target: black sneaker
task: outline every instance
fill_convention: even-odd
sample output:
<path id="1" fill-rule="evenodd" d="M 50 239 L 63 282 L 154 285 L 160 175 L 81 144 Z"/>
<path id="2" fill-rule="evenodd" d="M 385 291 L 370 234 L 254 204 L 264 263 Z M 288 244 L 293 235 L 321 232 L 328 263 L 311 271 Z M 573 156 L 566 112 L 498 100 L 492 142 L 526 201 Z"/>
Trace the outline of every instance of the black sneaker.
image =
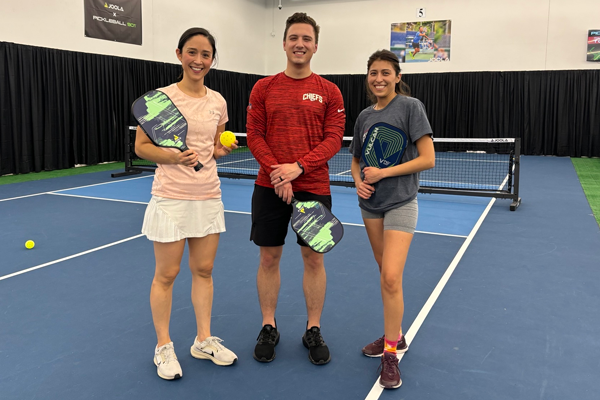
<path id="1" fill-rule="evenodd" d="M 275 351 L 275 347 L 279 341 L 280 335 L 276 328 L 269 324 L 266 324 L 261 330 L 258 337 L 253 356 L 257 361 L 262 362 L 269 362 L 273 361 L 276 355 Z"/>
<path id="2" fill-rule="evenodd" d="M 326 345 L 320 332 L 320 328 L 315 326 L 305 332 L 302 338 L 302 342 L 305 347 L 309 350 L 309 358 L 312 363 L 316 365 L 322 365 L 328 363 L 331 359 L 330 353 L 327 345 Z"/>

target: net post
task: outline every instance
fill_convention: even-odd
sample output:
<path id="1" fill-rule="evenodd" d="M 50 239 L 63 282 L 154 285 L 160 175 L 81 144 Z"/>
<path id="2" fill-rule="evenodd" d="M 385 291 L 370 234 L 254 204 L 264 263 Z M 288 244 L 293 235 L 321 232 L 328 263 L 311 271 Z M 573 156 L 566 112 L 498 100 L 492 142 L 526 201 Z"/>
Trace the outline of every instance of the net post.
<path id="1" fill-rule="evenodd" d="M 520 159 L 521 149 L 520 151 L 521 138 L 515 138 L 515 151 L 514 172 L 513 191 L 514 199 L 510 206 L 510 211 L 515 211 L 521 203 L 521 199 L 519 196 L 519 188 L 520 166 Z"/>
<path id="2" fill-rule="evenodd" d="M 127 133 L 124 135 L 125 139 L 125 147 L 124 162 L 125 164 L 124 168 L 124 172 L 116 173 L 112 173 L 110 177 L 119 177 L 137 174 L 140 174 L 142 171 L 132 168 L 132 153 L 135 154 L 135 131 L 136 127 L 134 127 L 127 125 Z"/>

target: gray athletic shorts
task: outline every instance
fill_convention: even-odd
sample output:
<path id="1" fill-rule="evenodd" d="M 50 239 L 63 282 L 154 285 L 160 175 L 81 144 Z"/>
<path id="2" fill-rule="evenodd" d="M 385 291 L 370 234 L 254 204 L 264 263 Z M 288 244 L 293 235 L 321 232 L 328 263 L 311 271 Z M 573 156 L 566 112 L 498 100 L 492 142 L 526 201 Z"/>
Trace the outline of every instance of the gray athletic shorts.
<path id="1" fill-rule="evenodd" d="M 412 234 L 414 234 L 416 228 L 418 213 L 418 203 L 416 197 L 415 199 L 399 207 L 383 213 L 371 213 L 361 208 L 361 212 L 363 219 L 384 219 L 384 230 L 394 230 L 406 232 Z"/>

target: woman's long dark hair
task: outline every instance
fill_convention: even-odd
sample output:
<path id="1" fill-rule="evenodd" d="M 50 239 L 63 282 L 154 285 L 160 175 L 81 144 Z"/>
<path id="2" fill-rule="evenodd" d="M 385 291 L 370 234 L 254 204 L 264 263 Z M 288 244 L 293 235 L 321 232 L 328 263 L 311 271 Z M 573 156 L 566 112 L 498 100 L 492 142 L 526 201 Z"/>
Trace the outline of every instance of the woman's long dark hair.
<path id="1" fill-rule="evenodd" d="M 378 50 L 371 55 L 368 60 L 367 66 L 367 70 L 366 89 L 369 99 L 373 104 L 377 104 L 377 98 L 372 92 L 369 86 L 368 81 L 368 75 L 370 68 L 375 61 L 386 61 L 391 64 L 395 71 L 397 77 L 401 72 L 398 56 L 392 52 L 388 50 Z M 411 96 L 409 86 L 401 80 L 395 85 L 395 93 L 406 96 Z"/>

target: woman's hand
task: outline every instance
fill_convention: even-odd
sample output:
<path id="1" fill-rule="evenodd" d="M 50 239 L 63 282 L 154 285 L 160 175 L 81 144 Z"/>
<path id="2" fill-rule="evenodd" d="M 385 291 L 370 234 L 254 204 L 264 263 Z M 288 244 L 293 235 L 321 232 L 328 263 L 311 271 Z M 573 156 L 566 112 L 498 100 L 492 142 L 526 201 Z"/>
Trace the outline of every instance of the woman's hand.
<path id="1" fill-rule="evenodd" d="M 190 149 L 179 153 L 171 153 L 176 156 L 173 163 L 183 165 L 189 167 L 193 167 L 197 164 L 199 159 L 198 154 L 194 151 Z"/>
<path id="2" fill-rule="evenodd" d="M 364 178 L 363 182 L 371 185 L 376 183 L 386 177 L 385 172 L 381 169 L 374 167 L 365 167 L 363 170 Z"/>
<path id="3" fill-rule="evenodd" d="M 215 159 L 229 155 L 233 150 L 238 148 L 237 143 L 238 145 L 238 141 L 236 140 L 231 146 L 231 147 L 221 145 L 220 143 L 215 145 L 215 149 L 214 154 Z"/>
<path id="4" fill-rule="evenodd" d="M 368 184 L 363 181 L 360 182 L 356 184 L 356 188 L 358 196 L 364 199 L 369 199 L 374 192 L 375 192 L 375 188 L 371 185 Z"/>

